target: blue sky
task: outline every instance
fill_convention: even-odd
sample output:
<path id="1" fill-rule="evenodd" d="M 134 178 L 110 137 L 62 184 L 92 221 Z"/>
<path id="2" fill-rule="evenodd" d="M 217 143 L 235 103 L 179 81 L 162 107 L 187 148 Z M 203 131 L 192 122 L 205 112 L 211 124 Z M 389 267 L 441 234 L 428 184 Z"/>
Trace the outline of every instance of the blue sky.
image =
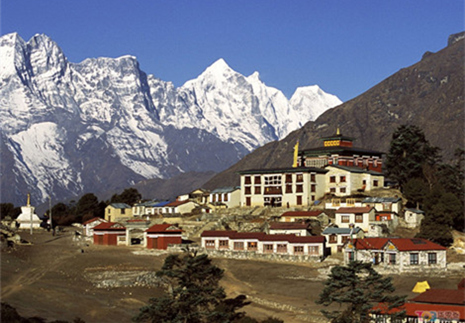
<path id="1" fill-rule="evenodd" d="M 320 0 L 214 0 L 210 1 L 178 0 L 0 0 L 0 34 L 16 32 L 27 41 L 36 33 L 43 33 L 51 37 L 63 50 L 69 61 L 78 62 L 90 57 L 118 57 L 126 54 L 137 56 L 142 71 L 180 86 L 186 81 L 196 77 L 217 59 L 222 58 L 235 70 L 247 76 L 257 70 L 265 84 L 278 88 L 290 97 L 297 87 L 317 84 L 324 90 L 346 101 L 357 96 L 399 70 L 418 62 L 426 51 L 438 51 L 446 46 L 448 35 L 464 30 L 464 0 L 359 0 Z"/>

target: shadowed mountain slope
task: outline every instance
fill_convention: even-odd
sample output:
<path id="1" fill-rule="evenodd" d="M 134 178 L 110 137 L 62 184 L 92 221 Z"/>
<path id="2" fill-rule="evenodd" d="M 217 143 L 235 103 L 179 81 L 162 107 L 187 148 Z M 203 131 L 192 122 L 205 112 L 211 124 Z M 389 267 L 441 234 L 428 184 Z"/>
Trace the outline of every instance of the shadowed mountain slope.
<path id="1" fill-rule="evenodd" d="M 292 165 L 292 154 L 295 143 L 299 141 L 299 149 L 321 146 L 320 137 L 334 134 L 338 126 L 342 134 L 356 138 L 354 146 L 387 152 L 393 131 L 402 124 L 414 124 L 421 128 L 432 145 L 441 148 L 444 161 L 449 162 L 457 148 L 464 148 L 464 37 L 455 37 L 447 47 L 436 53 L 426 52 L 420 62 L 399 71 L 359 96 L 339 106 L 327 111 L 313 122 L 309 122 L 300 129 L 291 133 L 282 140 L 269 143 L 251 153 L 230 168 L 214 177 L 203 186 L 209 188 L 240 184 L 237 171 L 248 169 L 261 168 L 287 167 Z"/>

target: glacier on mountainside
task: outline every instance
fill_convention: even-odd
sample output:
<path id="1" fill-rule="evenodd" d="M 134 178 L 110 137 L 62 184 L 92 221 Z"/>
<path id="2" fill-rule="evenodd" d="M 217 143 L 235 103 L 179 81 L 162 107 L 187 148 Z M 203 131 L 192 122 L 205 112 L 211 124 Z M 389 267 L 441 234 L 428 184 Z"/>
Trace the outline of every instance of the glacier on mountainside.
<path id="1" fill-rule="evenodd" d="M 221 171 L 232 165 L 253 150 L 271 141 L 280 139 L 330 108 L 342 103 L 336 96 L 325 93 L 316 85 L 297 89 L 289 101 L 280 90 L 265 85 L 260 79 L 258 71 L 247 77 L 235 71 L 222 59 L 217 60 L 196 78 L 177 88 L 170 82 L 163 81 L 142 71 L 135 57 L 128 55 L 117 58 L 90 58 L 78 63 L 70 63 L 58 45 L 46 35 L 35 35 L 26 43 L 17 33 L 0 36 L 0 126 L 3 144 L 9 151 L 4 155 L 11 168 L 3 178 L 15 178 L 15 188 L 3 195 L 2 199 L 13 202 L 30 191 L 36 201 L 43 201 L 50 194 L 55 198 L 63 198 L 84 193 L 125 187 L 142 179 L 167 178 L 187 171 Z"/>

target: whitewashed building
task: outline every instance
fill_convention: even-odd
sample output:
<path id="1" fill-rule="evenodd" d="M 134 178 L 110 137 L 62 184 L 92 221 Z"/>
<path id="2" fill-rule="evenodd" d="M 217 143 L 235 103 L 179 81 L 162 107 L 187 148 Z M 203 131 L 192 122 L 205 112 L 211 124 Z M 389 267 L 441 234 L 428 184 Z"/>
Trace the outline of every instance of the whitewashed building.
<path id="1" fill-rule="evenodd" d="M 406 208 L 404 211 L 404 219 L 407 227 L 410 228 L 415 228 L 419 226 L 424 217 L 424 211 L 418 209 L 410 208 Z"/>
<path id="2" fill-rule="evenodd" d="M 217 188 L 210 192 L 209 199 L 209 203 L 215 207 L 222 206 L 228 208 L 239 207 L 241 199 L 241 190 L 239 186 L 234 187 L 229 187 Z"/>
<path id="3" fill-rule="evenodd" d="M 215 231 L 204 231 L 201 235 L 201 245 L 207 251 L 218 251 L 251 252 L 261 254 L 278 254 L 298 256 L 308 256 L 320 259 L 324 258 L 325 244 L 325 238 L 322 236 L 306 236 L 286 235 L 280 234 L 274 235 L 270 235 L 260 232 Z"/>
<path id="4" fill-rule="evenodd" d="M 352 261 L 372 262 L 376 266 L 381 268 L 399 272 L 418 272 L 433 269 L 445 270 L 447 265 L 446 256 L 446 248 L 440 245 L 425 239 L 413 238 L 365 238 L 352 240 L 347 242 L 344 248 L 344 260 L 346 264 Z"/>
<path id="5" fill-rule="evenodd" d="M 384 185 L 384 176 L 382 173 L 372 170 L 368 170 L 357 167 L 334 165 L 329 165 L 324 168 L 329 172 L 326 174 L 325 193 L 330 193 L 336 196 L 349 196 L 358 192 L 364 192 L 383 187 Z"/>
<path id="6" fill-rule="evenodd" d="M 250 207 L 256 206 L 287 207 L 285 206 L 294 207 L 311 206 L 316 200 L 324 195 L 325 187 L 325 176 L 327 170 L 320 168 L 314 168 L 301 167 L 297 168 L 265 169 L 240 171 L 241 191 L 241 206 Z"/>
<path id="7" fill-rule="evenodd" d="M 335 225 L 340 228 L 344 228 L 359 227 L 366 232 L 369 230 L 370 222 L 375 221 L 375 209 L 371 207 L 342 207 L 337 210 L 335 214 Z"/>

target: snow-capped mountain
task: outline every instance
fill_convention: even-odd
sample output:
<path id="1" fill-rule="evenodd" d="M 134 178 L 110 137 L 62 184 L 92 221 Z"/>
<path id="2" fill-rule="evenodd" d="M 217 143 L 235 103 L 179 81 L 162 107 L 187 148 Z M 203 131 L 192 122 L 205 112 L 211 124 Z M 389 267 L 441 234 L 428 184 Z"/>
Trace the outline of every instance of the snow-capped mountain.
<path id="1" fill-rule="evenodd" d="M 182 172 L 192 171 L 223 170 L 259 146 L 282 138 L 308 121 L 313 120 L 326 110 L 342 103 L 337 97 L 324 92 L 316 85 L 297 89 L 289 101 L 280 90 L 265 85 L 259 78 L 258 71 L 247 77 L 230 68 L 222 58 L 209 67 L 198 77 L 177 88 L 172 83 L 161 80 L 140 70 L 136 57 L 105 58 L 87 59 L 80 63 L 70 63 L 58 45 L 45 35 L 36 35 L 26 43 L 15 33 L 0 37 L 0 125 L 2 140 L 2 201 L 16 202 L 30 192 L 36 201 L 42 201 L 50 195 L 59 199 L 87 192 L 97 192 L 111 188 L 120 189 L 147 178 L 168 178 Z"/>

